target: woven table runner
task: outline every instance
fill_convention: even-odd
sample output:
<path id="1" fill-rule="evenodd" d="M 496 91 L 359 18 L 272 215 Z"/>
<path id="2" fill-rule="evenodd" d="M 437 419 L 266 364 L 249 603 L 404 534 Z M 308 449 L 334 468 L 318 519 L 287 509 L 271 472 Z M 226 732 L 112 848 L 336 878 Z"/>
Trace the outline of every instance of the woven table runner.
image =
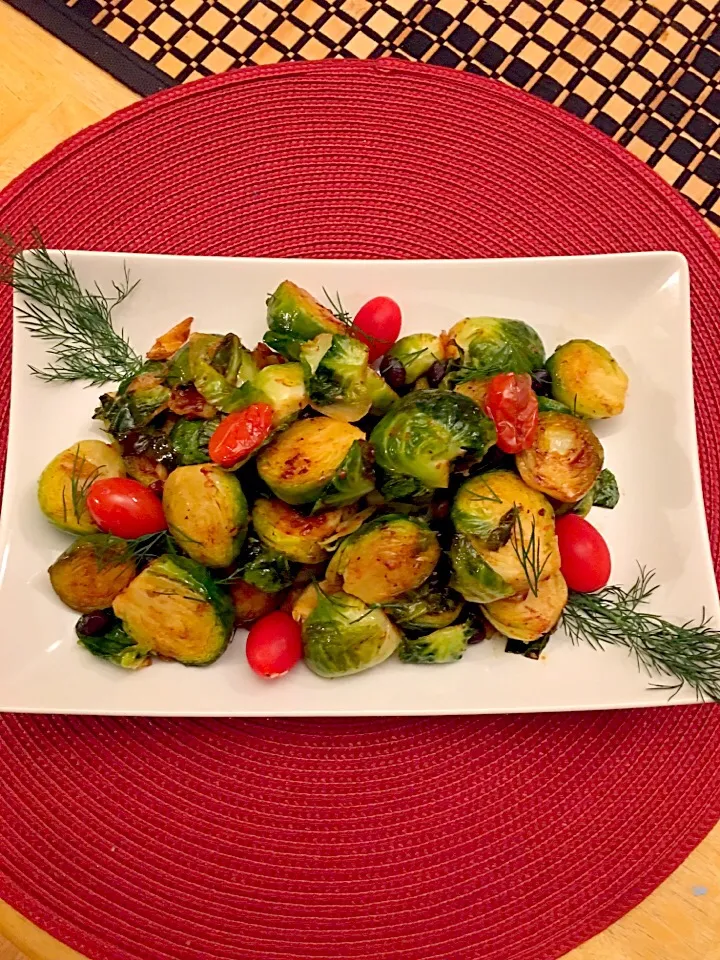
<path id="1" fill-rule="evenodd" d="M 715 229 L 720 231 L 720 6 L 716 0 L 657 1 L 603 0 L 594 3 L 577 0 L 438 0 L 434 3 L 397 0 L 195 0 L 9 0 L 15 5 L 141 94 L 241 66 L 286 61 L 395 56 L 493 76 L 558 105 L 599 128 L 639 157 L 688 198 Z"/>

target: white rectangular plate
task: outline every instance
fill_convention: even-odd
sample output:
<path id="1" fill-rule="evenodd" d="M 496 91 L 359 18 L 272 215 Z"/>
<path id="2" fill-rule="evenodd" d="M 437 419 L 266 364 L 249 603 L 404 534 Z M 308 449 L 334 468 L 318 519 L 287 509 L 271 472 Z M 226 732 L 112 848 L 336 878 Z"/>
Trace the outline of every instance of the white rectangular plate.
<path id="1" fill-rule="evenodd" d="M 677 622 L 718 612 L 718 599 L 706 531 L 696 445 L 692 388 L 688 270 L 684 258 L 675 252 L 568 258 L 438 262 L 262 260 L 72 253 L 81 281 L 109 288 L 126 264 L 139 286 L 116 315 L 136 348 L 145 351 L 157 336 L 186 316 L 194 316 L 196 330 L 237 333 L 252 347 L 265 333 L 265 297 L 286 277 L 316 293 L 338 290 L 351 313 L 374 294 L 390 295 L 402 305 L 403 333 L 445 330 L 464 316 L 491 315 L 524 319 L 539 331 L 548 351 L 572 337 L 588 337 L 608 346 L 630 376 L 627 411 L 617 420 L 597 424 L 608 464 L 617 475 L 622 497 L 616 511 L 594 510 L 592 518 L 609 542 L 613 560 L 612 582 L 631 583 L 640 563 L 655 570 L 662 587 L 653 599 L 652 609 Z M 53 594 L 45 571 L 70 540 L 45 522 L 36 504 L 36 483 L 41 470 L 55 454 L 80 439 L 102 435 L 91 419 L 99 391 L 76 385 L 47 385 L 29 375 L 28 366 L 45 364 L 44 347 L 15 322 L 8 468 L 0 530 L 0 614 L 1 632 L 0 710 L 12 711 L 181 716 L 388 715 L 527 712 L 646 706 L 667 703 L 667 694 L 649 689 L 650 680 L 621 649 L 598 653 L 586 646 L 574 647 L 562 632 L 554 636 L 540 662 L 505 654 L 503 641 L 489 641 L 469 649 L 461 663 L 439 666 L 409 666 L 393 660 L 363 674 L 330 681 L 315 677 L 303 664 L 277 682 L 259 680 L 246 666 L 241 633 L 221 660 L 203 669 L 162 662 L 133 674 L 94 658 L 75 643 L 74 616 Z M 694 702 L 693 692 L 683 690 L 673 703 Z"/>

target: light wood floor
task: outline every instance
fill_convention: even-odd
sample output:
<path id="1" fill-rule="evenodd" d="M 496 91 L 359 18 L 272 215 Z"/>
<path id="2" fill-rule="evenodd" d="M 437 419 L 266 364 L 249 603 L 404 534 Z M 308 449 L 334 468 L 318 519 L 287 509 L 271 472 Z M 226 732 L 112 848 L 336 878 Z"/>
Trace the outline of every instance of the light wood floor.
<path id="1" fill-rule="evenodd" d="M 66 137 L 136 99 L 135 95 L 23 17 L 0 0 L 0 187 Z M 566 956 L 563 960 L 720 960 L 720 825 L 672 876 L 642 904 L 608 930 Z M 21 954 L 0 933 L 0 960 L 82 960 L 79 955 L 62 946 L 0 902 L 0 930 L 26 952 Z"/>

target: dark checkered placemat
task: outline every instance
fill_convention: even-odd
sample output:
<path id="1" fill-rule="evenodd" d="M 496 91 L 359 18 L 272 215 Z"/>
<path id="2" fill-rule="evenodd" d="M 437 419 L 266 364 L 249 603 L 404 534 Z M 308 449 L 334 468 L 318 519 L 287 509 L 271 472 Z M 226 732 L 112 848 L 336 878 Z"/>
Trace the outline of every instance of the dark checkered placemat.
<path id="1" fill-rule="evenodd" d="M 715 0 L 633 2 L 629 0 L 492 0 L 438 0 L 434 3 L 395 0 L 173 0 L 9 0 L 113 74 L 142 93 L 244 65 L 343 57 L 370 58 L 392 55 L 493 76 L 563 107 L 610 135 L 679 189 L 720 233 L 720 4 Z"/>

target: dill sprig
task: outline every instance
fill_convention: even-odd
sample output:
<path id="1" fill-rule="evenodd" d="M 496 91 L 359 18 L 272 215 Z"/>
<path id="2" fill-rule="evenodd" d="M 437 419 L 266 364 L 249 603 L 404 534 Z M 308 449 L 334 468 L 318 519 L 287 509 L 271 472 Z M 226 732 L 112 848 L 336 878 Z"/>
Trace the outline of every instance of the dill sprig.
<path id="1" fill-rule="evenodd" d="M 70 498 L 72 510 L 72 519 L 79 524 L 86 510 L 86 502 L 91 485 L 101 475 L 101 468 L 96 466 L 86 473 L 83 469 L 85 465 L 92 466 L 86 458 L 79 453 L 79 444 L 74 451 L 70 477 Z M 63 510 L 63 520 L 67 523 L 69 516 L 68 505 L 66 499 L 65 487 L 62 494 Z"/>
<path id="2" fill-rule="evenodd" d="M 113 294 L 107 295 L 97 284 L 94 291 L 82 287 L 65 253 L 57 263 L 50 256 L 37 232 L 32 237 L 38 247 L 23 251 L 10 235 L 0 232 L 0 252 L 8 262 L 0 265 L 0 282 L 9 285 L 26 298 L 24 305 L 17 308 L 17 315 L 31 335 L 47 342 L 50 361 L 43 369 L 30 367 L 32 373 L 43 380 L 69 382 L 83 380 L 94 386 L 123 380 L 136 375 L 142 366 L 142 359 L 133 349 L 122 331 L 112 327 L 112 312 L 134 289 L 138 282 L 131 283 L 126 266 L 122 283 L 113 282 Z"/>
<path id="3" fill-rule="evenodd" d="M 478 475 L 473 482 L 480 483 L 488 490 L 488 494 L 486 495 L 477 491 L 474 491 L 468 495 L 468 499 L 475 501 L 480 501 L 502 503 L 502 499 L 491 486 L 489 482 L 482 475 Z M 516 508 L 514 512 L 515 514 L 517 512 Z"/>
<path id="4" fill-rule="evenodd" d="M 111 534 L 95 534 L 89 541 L 92 545 L 96 562 L 99 569 L 119 563 L 134 560 L 138 565 L 142 565 L 166 552 L 169 538 L 166 531 L 161 531 L 156 533 L 148 534 L 132 539 L 121 538 Z"/>
<path id="5" fill-rule="evenodd" d="M 328 303 L 331 311 L 336 320 L 347 327 L 349 335 L 353 336 L 357 333 L 361 333 L 361 338 L 372 343 L 380 343 L 384 344 L 387 342 L 377 338 L 356 326 L 351 315 L 343 306 L 339 293 L 336 291 L 334 299 L 323 286 L 323 292 Z"/>
<path id="6" fill-rule="evenodd" d="M 699 699 L 720 702 L 720 631 L 712 627 L 704 611 L 699 621 L 690 621 L 680 624 L 673 624 L 652 613 L 639 608 L 651 598 L 659 585 L 653 582 L 655 574 L 641 567 L 638 578 L 631 587 L 610 586 L 593 593 L 583 594 L 571 592 L 563 614 L 563 626 L 573 643 L 587 642 L 597 650 L 603 650 L 607 646 L 624 646 L 635 659 L 640 670 L 676 679 L 677 683 L 651 684 L 652 688 L 670 691 L 672 699 L 686 683 Z"/>
<path id="7" fill-rule="evenodd" d="M 521 511 L 515 503 L 513 509 L 513 523 L 510 536 L 510 544 L 522 568 L 530 590 L 534 596 L 538 596 L 539 583 L 550 556 L 549 552 L 542 559 L 541 554 L 542 548 L 541 539 L 537 534 L 536 517 L 532 516 L 530 533 L 527 538 L 522 524 Z"/>

